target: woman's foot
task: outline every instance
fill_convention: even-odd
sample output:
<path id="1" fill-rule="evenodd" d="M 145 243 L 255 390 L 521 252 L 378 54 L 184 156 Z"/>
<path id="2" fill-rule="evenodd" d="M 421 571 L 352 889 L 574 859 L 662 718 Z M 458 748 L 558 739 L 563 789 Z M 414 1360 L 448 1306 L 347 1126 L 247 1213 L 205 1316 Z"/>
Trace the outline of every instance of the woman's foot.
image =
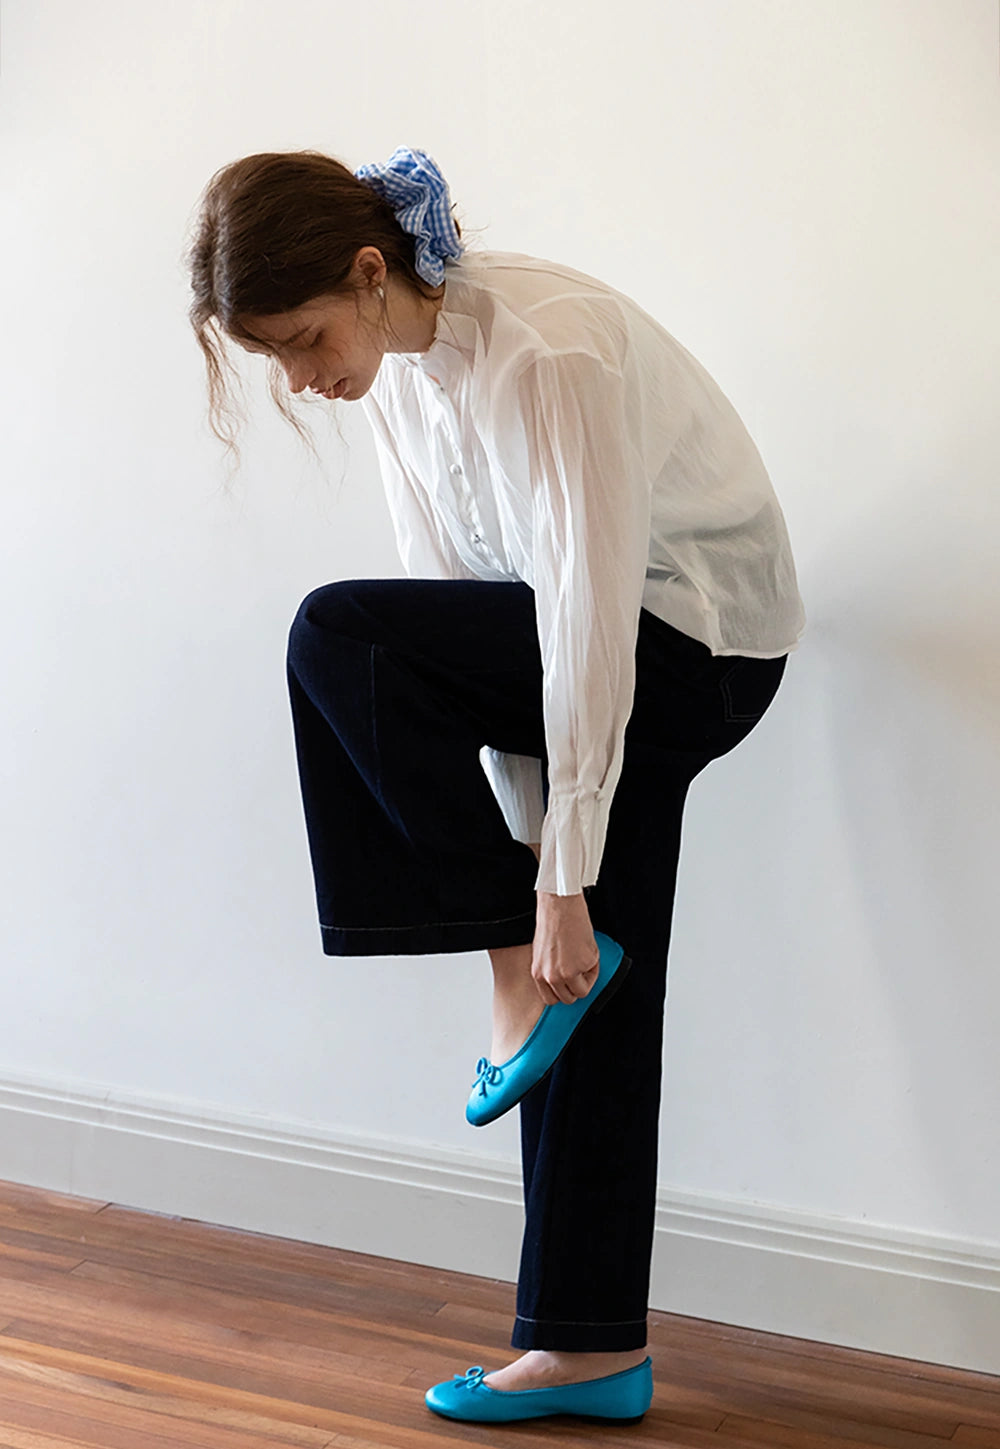
<path id="1" fill-rule="evenodd" d="M 512 1057 L 524 1044 L 543 1012 L 544 1006 L 531 973 L 532 945 L 493 949 L 490 954 L 494 974 L 493 1015 L 493 1034 L 489 1056 L 494 1065 L 501 1065 Z"/>
<path id="2" fill-rule="evenodd" d="M 577 1352 L 554 1350 L 531 1350 L 502 1369 L 487 1374 L 483 1380 L 489 1387 L 503 1391 L 517 1391 L 558 1386 L 600 1378 L 634 1367 L 644 1362 L 649 1353 L 644 1348 L 617 1353 Z"/>

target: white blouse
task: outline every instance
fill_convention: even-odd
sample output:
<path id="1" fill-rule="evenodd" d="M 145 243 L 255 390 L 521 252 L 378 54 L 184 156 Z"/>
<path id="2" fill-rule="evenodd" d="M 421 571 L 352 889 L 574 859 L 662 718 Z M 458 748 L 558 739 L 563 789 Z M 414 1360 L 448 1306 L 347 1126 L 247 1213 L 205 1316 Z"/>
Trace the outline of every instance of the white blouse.
<path id="1" fill-rule="evenodd" d="M 483 748 L 481 761 L 514 839 L 542 843 L 536 890 L 574 895 L 597 879 L 633 701 L 639 612 L 644 607 L 718 654 L 776 658 L 794 649 L 806 624 L 785 522 L 759 453 L 734 408 L 697 360 L 633 300 L 600 281 L 562 265 L 513 252 L 468 252 L 445 265 L 445 293 L 432 346 L 425 353 L 387 353 L 362 404 L 373 431 L 400 554 L 407 576 L 524 581 L 533 589 L 543 670 L 543 712 L 550 794 L 544 808 L 540 760 Z"/>

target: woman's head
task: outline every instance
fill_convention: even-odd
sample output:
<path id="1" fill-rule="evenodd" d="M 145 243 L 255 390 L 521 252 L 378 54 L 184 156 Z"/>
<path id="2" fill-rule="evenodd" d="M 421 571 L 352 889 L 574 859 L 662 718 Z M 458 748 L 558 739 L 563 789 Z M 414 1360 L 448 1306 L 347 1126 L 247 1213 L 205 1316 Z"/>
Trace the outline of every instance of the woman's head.
<path id="1" fill-rule="evenodd" d="M 407 338 L 419 318 L 432 314 L 442 289 L 430 286 L 414 268 L 415 238 L 401 227 L 390 203 L 335 158 L 311 151 L 254 154 L 217 171 L 204 192 L 189 257 L 193 294 L 189 315 L 207 363 L 212 427 L 231 446 L 233 425 L 226 425 L 225 338 L 271 357 L 271 392 L 287 418 L 294 423 L 280 380 L 283 372 L 293 390 L 311 387 L 320 392 L 335 387 L 345 345 L 350 346 L 349 366 L 339 375 L 357 373 L 350 395 L 360 397 L 371 383 L 383 352 L 395 341 L 397 350 L 409 350 Z"/>

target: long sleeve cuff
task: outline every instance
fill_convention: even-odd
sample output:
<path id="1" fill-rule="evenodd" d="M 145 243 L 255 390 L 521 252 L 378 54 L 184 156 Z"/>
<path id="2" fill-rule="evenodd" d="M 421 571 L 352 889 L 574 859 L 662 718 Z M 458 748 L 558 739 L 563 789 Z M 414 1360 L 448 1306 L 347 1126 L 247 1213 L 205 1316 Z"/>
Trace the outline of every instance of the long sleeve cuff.
<path id="1" fill-rule="evenodd" d="M 540 863 L 535 889 L 561 895 L 574 895 L 596 882 L 607 833 L 610 805 L 610 794 L 605 788 L 561 795 L 550 792 L 542 833 Z"/>

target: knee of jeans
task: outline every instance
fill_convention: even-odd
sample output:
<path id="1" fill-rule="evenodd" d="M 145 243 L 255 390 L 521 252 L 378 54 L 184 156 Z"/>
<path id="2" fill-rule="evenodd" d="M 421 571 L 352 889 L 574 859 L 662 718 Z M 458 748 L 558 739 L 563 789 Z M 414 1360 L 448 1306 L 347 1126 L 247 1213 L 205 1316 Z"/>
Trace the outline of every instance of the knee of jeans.
<path id="1" fill-rule="evenodd" d="M 304 642 L 318 629 L 328 632 L 336 632 L 341 629 L 348 633 L 347 620 L 355 614 L 357 595 L 365 581 L 353 580 L 343 580 L 320 586 L 308 593 L 299 606 L 289 630 L 287 654 L 290 661 L 299 653 Z"/>

